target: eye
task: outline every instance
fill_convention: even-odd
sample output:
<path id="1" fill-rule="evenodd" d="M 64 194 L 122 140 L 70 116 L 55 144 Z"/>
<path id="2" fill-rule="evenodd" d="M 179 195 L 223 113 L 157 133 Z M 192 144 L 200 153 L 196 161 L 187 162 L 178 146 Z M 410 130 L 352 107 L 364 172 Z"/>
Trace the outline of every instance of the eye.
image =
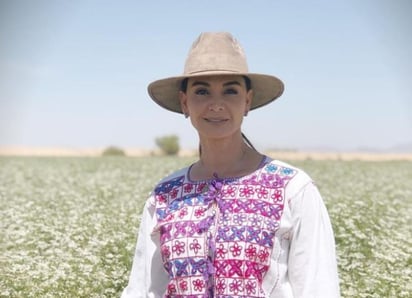
<path id="1" fill-rule="evenodd" d="M 229 88 L 225 90 L 224 94 L 233 95 L 239 94 L 238 93 L 238 91 L 234 88 Z"/>
<path id="2" fill-rule="evenodd" d="M 200 89 L 195 90 L 195 94 L 198 95 L 208 95 L 209 93 L 207 89 L 203 88 L 198 88 Z"/>

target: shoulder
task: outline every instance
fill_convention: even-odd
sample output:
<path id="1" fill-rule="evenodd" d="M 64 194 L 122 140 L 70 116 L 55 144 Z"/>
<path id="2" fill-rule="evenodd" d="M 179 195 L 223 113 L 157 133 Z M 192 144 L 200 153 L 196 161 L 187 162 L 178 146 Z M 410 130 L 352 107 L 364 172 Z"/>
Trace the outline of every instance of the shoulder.
<path id="1" fill-rule="evenodd" d="M 182 168 L 173 172 L 174 173 L 169 174 L 161 179 L 158 183 L 157 185 L 159 185 L 163 183 L 167 183 L 169 181 L 174 180 L 177 178 L 183 177 L 185 178 L 187 174 L 189 167 L 186 167 Z"/>
<path id="2" fill-rule="evenodd" d="M 182 186 L 185 182 L 187 174 L 189 167 L 184 167 L 160 179 L 152 190 L 149 200 L 149 205 L 156 205 L 157 197 L 162 197 L 167 196 L 170 192 L 178 187 Z"/>
<path id="3" fill-rule="evenodd" d="M 299 192 L 307 185 L 313 183 L 312 179 L 305 171 L 300 168 L 279 160 L 271 160 L 265 167 L 271 167 L 276 168 L 280 175 L 288 176 L 288 182 L 285 188 L 286 197 L 290 198 L 294 196 Z"/>
<path id="4" fill-rule="evenodd" d="M 163 178 L 156 184 L 155 188 L 155 192 L 161 191 L 164 187 L 168 188 L 171 187 L 173 188 L 180 184 L 184 184 L 183 183 L 187 176 L 187 174 L 189 167 L 184 167 L 168 175 Z"/>

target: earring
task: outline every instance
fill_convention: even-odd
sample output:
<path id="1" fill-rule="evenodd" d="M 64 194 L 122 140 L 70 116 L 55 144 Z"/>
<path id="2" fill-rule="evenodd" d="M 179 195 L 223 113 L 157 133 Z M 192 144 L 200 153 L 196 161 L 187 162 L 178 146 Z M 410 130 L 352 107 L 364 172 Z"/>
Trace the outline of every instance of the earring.
<path id="1" fill-rule="evenodd" d="M 248 115 L 248 111 L 245 111 L 244 116 L 246 117 Z"/>
<path id="2" fill-rule="evenodd" d="M 190 116 L 188 114 L 184 113 L 184 116 L 186 119 Z"/>

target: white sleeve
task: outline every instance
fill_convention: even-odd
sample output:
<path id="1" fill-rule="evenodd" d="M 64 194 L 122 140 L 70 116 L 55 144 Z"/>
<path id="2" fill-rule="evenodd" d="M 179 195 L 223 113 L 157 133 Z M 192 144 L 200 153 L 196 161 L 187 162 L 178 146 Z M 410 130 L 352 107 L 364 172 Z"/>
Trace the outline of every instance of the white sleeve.
<path id="1" fill-rule="evenodd" d="M 152 233 L 156 224 L 155 207 L 149 198 L 144 207 L 141 220 L 133 263 L 127 287 L 122 292 L 121 298 L 141 298 L 162 297 L 165 293 L 168 280 L 168 277 L 162 263 L 162 258 L 160 252 L 160 236 L 158 232 L 154 234 Z"/>
<path id="2" fill-rule="evenodd" d="M 312 297 L 321 298 L 331 298 L 340 297 L 339 290 L 339 281 L 337 269 L 334 235 L 328 213 L 317 187 L 311 182 L 303 187 L 291 201 L 291 205 L 293 221 L 293 234 L 291 239 L 288 263 L 288 276 L 292 287 L 293 293 L 296 298 L 301 297 L 308 298 Z"/>

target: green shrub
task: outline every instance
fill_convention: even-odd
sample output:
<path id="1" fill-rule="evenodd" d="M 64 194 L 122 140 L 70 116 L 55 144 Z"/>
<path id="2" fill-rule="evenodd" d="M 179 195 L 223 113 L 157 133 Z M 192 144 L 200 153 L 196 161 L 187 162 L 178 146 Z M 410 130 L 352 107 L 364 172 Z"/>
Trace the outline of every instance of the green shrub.
<path id="1" fill-rule="evenodd" d="M 164 154 L 169 155 L 175 155 L 179 152 L 180 148 L 179 144 L 179 140 L 178 136 L 174 135 L 170 135 L 161 137 L 155 139 L 156 144 L 161 150 Z"/>
<path id="2" fill-rule="evenodd" d="M 104 150 L 102 154 L 104 156 L 124 156 L 126 155 L 123 149 L 114 146 L 110 146 L 105 149 Z"/>

